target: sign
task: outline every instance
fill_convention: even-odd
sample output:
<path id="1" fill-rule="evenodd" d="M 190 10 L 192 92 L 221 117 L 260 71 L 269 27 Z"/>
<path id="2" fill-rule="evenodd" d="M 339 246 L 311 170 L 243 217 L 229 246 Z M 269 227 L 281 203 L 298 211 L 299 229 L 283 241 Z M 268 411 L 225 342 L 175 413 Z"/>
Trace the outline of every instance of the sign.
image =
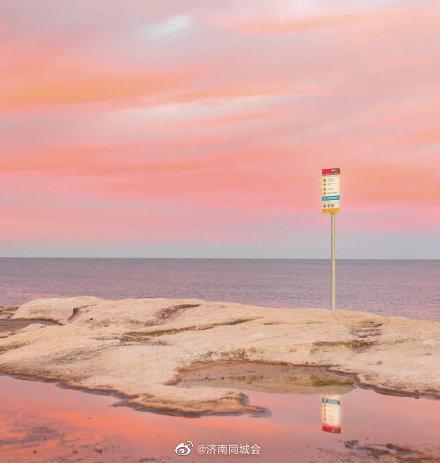
<path id="1" fill-rule="evenodd" d="M 322 207 L 322 213 L 335 213 L 339 212 L 340 208 L 340 168 L 331 168 L 329 169 L 322 169 L 322 187 L 321 191 Z"/>
<path id="2" fill-rule="evenodd" d="M 341 433 L 341 404 L 339 396 L 332 396 L 328 397 L 322 397 L 322 431 L 332 433 Z"/>

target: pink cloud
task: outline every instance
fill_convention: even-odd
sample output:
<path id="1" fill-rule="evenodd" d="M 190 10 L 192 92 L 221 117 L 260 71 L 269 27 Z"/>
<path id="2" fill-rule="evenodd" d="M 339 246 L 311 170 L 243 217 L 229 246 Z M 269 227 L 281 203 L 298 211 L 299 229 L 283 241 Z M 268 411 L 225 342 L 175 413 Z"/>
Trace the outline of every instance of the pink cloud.
<path id="1" fill-rule="evenodd" d="M 280 231 L 270 236 L 284 236 L 286 224 L 299 230 L 313 223 L 312 214 L 319 213 L 320 168 L 336 164 L 343 170 L 343 199 L 351 229 L 366 225 L 380 231 L 392 227 L 389 217 L 408 206 L 427 213 L 417 218 L 419 230 L 437 223 L 439 114 L 438 51 L 439 8 L 430 3 L 392 2 L 385 8 L 372 4 L 367 8 L 351 2 L 314 2 L 304 11 L 286 1 L 262 2 L 248 15 L 242 3 L 225 1 L 208 8 L 201 2 L 161 1 L 151 7 L 140 1 L 130 2 L 124 15 L 117 1 L 102 11 L 107 2 L 57 2 L 49 17 L 36 5 L 26 7 L 7 0 L 0 8 L 1 23 L 0 104 L 1 127 L 0 170 L 6 217 L 2 237 L 38 237 L 38 239 L 116 237 L 173 240 L 179 227 L 186 240 L 254 236 L 264 237 L 264 222 Z M 141 204 L 149 209 L 148 220 L 138 219 L 134 233 L 129 212 Z M 186 17 L 185 34 L 170 34 L 175 17 Z M 368 223 L 355 212 L 359 208 L 369 209 Z M 263 232 L 252 235 L 251 229 L 259 223 Z M 403 231 L 405 223 L 394 220 Z M 296 212 L 298 221 L 288 222 Z"/>

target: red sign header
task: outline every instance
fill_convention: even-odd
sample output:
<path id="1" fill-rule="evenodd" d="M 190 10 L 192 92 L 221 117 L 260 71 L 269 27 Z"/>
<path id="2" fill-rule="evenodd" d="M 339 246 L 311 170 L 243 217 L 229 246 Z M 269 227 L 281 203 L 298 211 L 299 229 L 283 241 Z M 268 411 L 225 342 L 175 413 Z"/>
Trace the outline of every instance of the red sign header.
<path id="1" fill-rule="evenodd" d="M 340 175 L 340 169 L 338 168 L 331 168 L 327 169 L 322 169 L 322 174 L 323 176 L 330 175 Z"/>

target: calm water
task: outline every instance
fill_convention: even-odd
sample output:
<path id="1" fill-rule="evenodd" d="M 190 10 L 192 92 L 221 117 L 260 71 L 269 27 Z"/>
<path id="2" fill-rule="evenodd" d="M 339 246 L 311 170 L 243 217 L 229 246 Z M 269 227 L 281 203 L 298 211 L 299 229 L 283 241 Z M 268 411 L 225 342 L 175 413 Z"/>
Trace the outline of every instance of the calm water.
<path id="1" fill-rule="evenodd" d="M 0 459 L 1 463 L 96 462 L 102 463 L 191 462 L 235 462 L 326 463 L 343 462 L 348 463 L 377 461 L 373 452 L 385 452 L 389 458 L 381 461 L 439 462 L 440 453 L 440 401 L 384 396 L 374 392 L 356 389 L 340 396 L 340 435 L 322 431 L 322 396 L 318 394 L 301 395 L 272 394 L 249 392 L 251 404 L 267 407 L 272 412 L 268 417 L 232 416 L 208 416 L 196 419 L 174 416 L 168 416 L 136 411 L 126 407 L 111 407 L 117 399 L 58 388 L 54 385 L 0 377 Z M 201 445 L 224 444 L 258 445 L 262 451 L 260 455 L 235 456 L 197 455 L 197 447 Z M 195 445 L 190 457 L 175 456 L 174 450 L 177 444 L 188 439 Z M 392 459 L 400 446 L 403 459 Z M 407 448 L 417 451 L 410 460 Z M 431 455 L 432 459 L 422 459 L 423 455 Z"/>
<path id="2" fill-rule="evenodd" d="M 86 294 L 106 298 L 143 297 L 190 297 L 221 301 L 232 301 L 277 307 L 329 307 L 329 262 L 324 260 L 202 259 L 20 259 L 0 258 L 0 305 L 18 304 L 37 297 L 80 295 Z M 440 261 L 364 260 L 339 260 L 338 265 L 338 306 L 342 308 L 373 311 L 381 314 L 402 315 L 409 317 L 440 320 Z"/>

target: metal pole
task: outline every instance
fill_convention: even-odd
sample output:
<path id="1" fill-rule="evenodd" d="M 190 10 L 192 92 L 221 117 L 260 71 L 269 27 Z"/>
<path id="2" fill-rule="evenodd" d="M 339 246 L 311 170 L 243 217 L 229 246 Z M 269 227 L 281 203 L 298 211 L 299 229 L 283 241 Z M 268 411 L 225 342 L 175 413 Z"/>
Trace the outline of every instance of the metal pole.
<path id="1" fill-rule="evenodd" d="M 336 213 L 331 213 L 331 306 L 332 310 L 336 309 L 336 236 L 335 217 Z"/>

